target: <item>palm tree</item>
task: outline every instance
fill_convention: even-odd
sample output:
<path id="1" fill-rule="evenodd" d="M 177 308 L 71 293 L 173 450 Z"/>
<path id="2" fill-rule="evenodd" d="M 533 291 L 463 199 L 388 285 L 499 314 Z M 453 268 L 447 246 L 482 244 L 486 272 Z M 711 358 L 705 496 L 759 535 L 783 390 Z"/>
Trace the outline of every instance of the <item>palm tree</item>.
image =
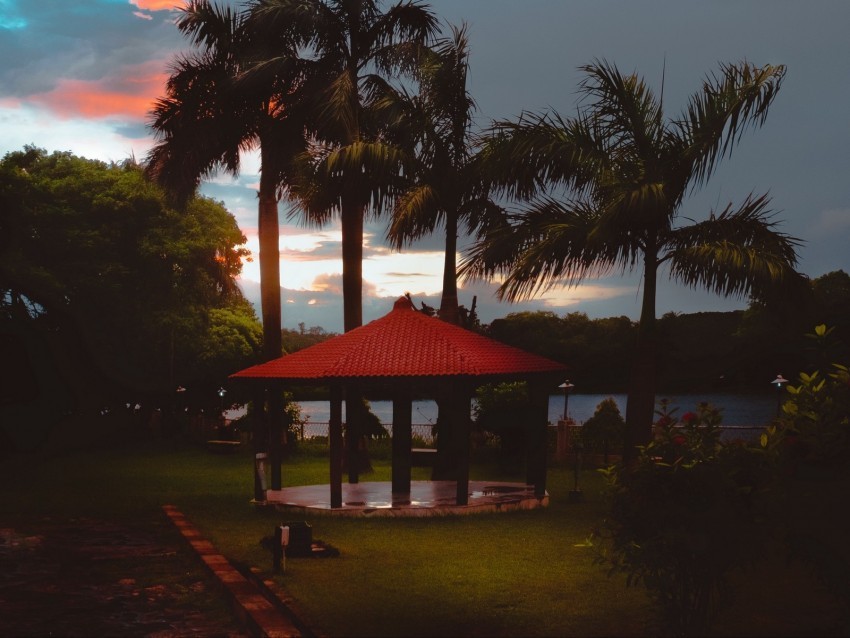
<path id="1" fill-rule="evenodd" d="M 466 26 L 451 28 L 451 37 L 442 38 L 422 56 L 418 73 L 419 93 L 413 95 L 404 89 L 388 91 L 377 103 L 388 124 L 387 139 L 401 148 L 406 160 L 403 172 L 406 180 L 394 200 L 392 221 L 387 235 L 391 243 L 397 249 L 436 230 L 441 222 L 445 227 L 445 249 L 442 292 L 438 316 L 445 321 L 456 324 L 460 323 L 457 283 L 457 250 L 459 221 L 464 219 L 470 233 L 495 205 L 488 198 L 477 172 L 473 150 L 475 139 L 472 133 L 475 104 L 467 89 L 469 50 Z M 452 433 L 465 431 L 459 422 L 470 417 L 468 405 L 447 396 L 438 398 L 437 443 L 438 452 L 432 475 L 433 480 L 453 479 L 456 472 L 456 455 L 451 453 Z"/>
<path id="2" fill-rule="evenodd" d="M 472 131 L 475 102 L 467 90 L 469 49 L 466 24 L 458 28 L 451 26 L 452 37 L 442 38 L 424 55 L 419 68 L 419 93 L 413 96 L 404 90 L 389 91 L 379 103 L 388 120 L 391 133 L 407 154 L 406 171 L 407 183 L 394 200 L 392 221 L 387 235 L 391 243 L 397 250 L 415 240 L 434 232 L 441 222 L 445 227 L 445 252 L 439 317 L 451 323 L 459 324 L 459 308 L 457 288 L 457 251 L 459 222 L 464 219 L 471 234 L 487 217 L 500 209 L 490 200 L 480 178 L 473 151 L 476 141 Z"/>
<path id="3" fill-rule="evenodd" d="M 271 25 L 290 25 L 305 38 L 300 42 L 310 67 L 310 76 L 323 82 L 324 87 L 313 95 L 317 122 L 312 131 L 315 143 L 306 159 L 310 179 L 298 183 L 300 206 L 309 222 L 323 226 L 332 216 L 339 215 L 342 226 L 344 321 L 345 332 L 362 325 L 362 275 L 363 227 L 367 209 L 372 216 L 380 215 L 386 206 L 386 196 L 392 185 L 399 158 L 392 148 L 380 141 L 381 122 L 376 121 L 372 107 L 375 97 L 385 90 L 388 76 L 413 71 L 421 47 L 430 39 L 435 30 L 435 18 L 421 3 L 403 0 L 383 13 L 375 0 L 255 0 L 251 11 L 257 19 Z"/>
<path id="4" fill-rule="evenodd" d="M 429 41 L 435 30 L 436 19 L 422 4 L 411 0 L 400 1 L 382 13 L 377 0 L 254 0 L 251 10 L 258 22 L 290 28 L 304 36 L 299 43 L 309 67 L 308 77 L 322 86 L 310 96 L 317 122 L 311 129 L 314 144 L 303 157 L 302 179 L 292 184 L 307 222 L 322 226 L 337 214 L 341 220 L 342 238 L 344 330 L 348 331 L 362 325 L 362 266 L 364 226 L 367 211 L 375 218 L 387 207 L 387 196 L 398 176 L 399 154 L 390 146 L 381 141 L 382 122 L 375 117 L 373 105 L 376 96 L 386 91 L 388 77 L 413 72 L 422 47 Z M 349 387 L 346 397 L 347 410 L 349 481 L 356 484 L 360 469 L 369 469 L 368 461 L 357 451 L 362 440 L 361 412 L 362 396 Z"/>
<path id="5" fill-rule="evenodd" d="M 176 26 L 201 50 L 178 58 L 166 87 L 166 95 L 155 102 L 150 125 L 159 139 L 147 158 L 149 174 L 179 200 L 185 200 L 196 190 L 201 180 L 221 169 L 235 175 L 240 171 L 241 152 L 259 147 L 261 170 L 258 198 L 258 230 L 260 247 L 261 307 L 263 330 L 263 360 L 270 360 L 282 355 L 278 204 L 282 191 L 280 186 L 295 169 L 295 159 L 307 146 L 300 106 L 293 96 L 301 78 L 290 31 L 281 30 L 273 44 L 277 46 L 276 59 L 249 76 L 246 71 L 252 67 L 252 55 L 259 46 L 256 30 L 246 14 L 239 14 L 226 7 L 221 8 L 205 0 L 192 0 L 182 11 Z M 273 435 L 282 422 L 284 406 L 281 394 L 269 393 L 269 418 L 272 425 L 272 487 L 279 487 L 279 437 Z M 263 432 L 255 439 L 260 451 L 265 447 Z M 266 401 L 258 395 L 254 403 L 261 407 Z"/>
<path id="6" fill-rule="evenodd" d="M 678 119 L 664 120 L 661 102 L 639 76 L 623 74 L 602 60 L 581 68 L 587 75 L 580 88 L 588 100 L 575 119 L 565 121 L 557 114 L 523 114 L 517 122 L 497 121 L 484 151 L 486 169 L 499 191 L 528 205 L 488 230 L 462 264 L 462 273 L 470 278 L 505 274 L 499 296 L 512 301 L 561 284 L 576 285 L 586 277 L 642 269 L 642 299 L 637 352 L 628 393 L 626 458 L 633 458 L 635 447 L 649 440 L 654 409 L 656 334 L 656 281 L 662 267 L 673 280 L 728 296 L 759 295 L 779 287 L 792 288 L 804 278 L 795 271 L 797 240 L 776 231 L 766 196 L 750 196 L 738 207 L 729 206 L 703 221 L 687 225 L 676 224 L 687 193 L 708 181 L 719 161 L 728 154 L 748 128 L 762 125 L 785 75 L 785 66 L 754 67 L 747 63 L 721 65 L 719 73 L 708 76 Z M 570 196 L 558 200 L 551 192 L 558 187 L 566 188 Z"/>
<path id="7" fill-rule="evenodd" d="M 249 65 L 248 54 L 253 45 L 245 14 L 236 14 L 228 7 L 219 8 L 206 0 L 193 0 L 183 10 L 176 26 L 202 51 L 178 57 L 166 87 L 166 96 L 156 100 L 150 125 L 160 140 L 148 155 L 148 172 L 180 200 L 195 192 L 202 179 L 222 170 L 235 175 L 239 174 L 241 153 L 256 147 L 260 149 L 261 170 L 258 199 L 258 230 L 260 243 L 261 303 L 264 332 L 264 360 L 280 357 L 281 351 L 281 323 L 278 204 L 281 184 L 293 164 L 293 158 L 306 147 L 302 123 L 295 116 L 285 99 L 295 82 L 294 77 L 267 77 L 265 83 L 240 80 Z"/>

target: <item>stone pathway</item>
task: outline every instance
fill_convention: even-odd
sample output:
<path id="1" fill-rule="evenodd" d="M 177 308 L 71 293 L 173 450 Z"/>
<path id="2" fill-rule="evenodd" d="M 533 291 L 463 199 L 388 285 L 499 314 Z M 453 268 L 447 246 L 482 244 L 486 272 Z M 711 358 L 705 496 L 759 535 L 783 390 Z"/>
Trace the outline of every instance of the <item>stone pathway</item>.
<path id="1" fill-rule="evenodd" d="M 20 529 L 0 525 L 0 636 L 143 636 L 157 638 L 192 636 L 242 638 L 250 635 L 232 612 L 219 586 L 179 537 L 163 542 L 174 533 L 131 529 L 114 522 L 93 519 L 59 520 L 43 519 Z M 156 524 L 168 526 L 167 520 Z"/>

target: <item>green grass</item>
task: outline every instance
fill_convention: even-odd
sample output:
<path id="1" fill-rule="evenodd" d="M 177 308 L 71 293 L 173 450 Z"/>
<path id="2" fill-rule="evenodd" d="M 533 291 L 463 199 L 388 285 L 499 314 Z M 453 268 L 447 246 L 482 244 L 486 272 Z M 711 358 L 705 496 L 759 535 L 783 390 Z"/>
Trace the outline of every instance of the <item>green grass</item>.
<path id="1" fill-rule="evenodd" d="M 16 525 L 44 517 L 97 516 L 156 528 L 162 521 L 161 505 L 174 503 L 226 557 L 271 573 L 271 557 L 258 542 L 286 520 L 307 520 L 315 537 L 341 550 L 338 559 L 289 559 L 286 573 L 274 576 L 293 598 L 303 619 L 320 634 L 331 636 L 609 636 L 636 636 L 654 632 L 648 598 L 640 588 L 626 588 L 623 577 L 609 577 L 582 542 L 606 514 L 601 477 L 591 469 L 581 474 L 584 503 L 568 502 L 574 474 L 565 468 L 553 467 L 549 474 L 550 507 L 541 510 L 455 517 L 355 519 L 321 516 L 296 518 L 253 506 L 252 456 L 247 450 L 231 455 L 215 455 L 198 448 L 145 445 L 136 448 L 76 454 L 45 459 L 19 459 L 1 471 L 0 520 Z M 720 635 L 803 635 L 834 633 L 834 616 L 824 589 L 805 570 L 776 558 L 756 571 L 736 575 L 739 595 L 718 624 Z M 304 452 L 283 466 L 284 485 L 327 483 L 327 459 Z M 473 475 L 495 480 L 515 478 L 501 475 L 494 465 L 475 464 Z M 365 480 L 390 480 L 389 463 L 373 458 L 375 472 Z M 427 479 L 428 470 L 416 468 L 414 479 Z"/>

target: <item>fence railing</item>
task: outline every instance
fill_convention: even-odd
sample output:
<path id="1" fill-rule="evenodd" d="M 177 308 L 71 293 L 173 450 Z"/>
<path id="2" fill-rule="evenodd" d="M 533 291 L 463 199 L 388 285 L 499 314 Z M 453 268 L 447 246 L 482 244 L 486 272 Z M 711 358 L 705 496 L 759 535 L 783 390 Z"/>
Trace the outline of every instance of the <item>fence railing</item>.
<path id="1" fill-rule="evenodd" d="M 765 425 L 730 425 L 722 426 L 718 426 L 721 431 L 721 440 L 725 441 L 738 439 L 753 440 L 758 437 L 765 428 Z M 581 432 L 582 425 L 572 424 L 567 427 L 569 434 L 569 440 L 573 440 L 574 436 Z"/>
<path id="2" fill-rule="evenodd" d="M 329 422 L 316 422 L 310 421 L 300 425 L 298 436 L 299 440 L 307 440 L 321 437 L 326 438 L 329 436 Z M 432 446 L 436 443 L 433 431 L 433 425 L 429 424 L 412 424 L 412 434 L 414 438 L 414 446 L 421 444 L 428 446 Z M 392 424 L 383 424 L 389 433 L 392 434 Z"/>
<path id="3" fill-rule="evenodd" d="M 750 440 L 755 439 L 764 429 L 764 425 L 747 425 L 731 426 L 719 426 L 722 432 L 721 439 L 726 440 L 743 439 Z M 307 440 L 315 438 L 329 436 L 329 423 L 309 421 L 300 426 L 298 436 L 299 440 Z M 412 433 L 415 439 L 427 446 L 432 446 L 436 443 L 432 424 L 412 424 Z M 581 429 L 581 425 L 568 425 L 569 435 L 568 440 L 572 440 Z M 392 424 L 384 424 L 385 429 L 392 435 Z"/>

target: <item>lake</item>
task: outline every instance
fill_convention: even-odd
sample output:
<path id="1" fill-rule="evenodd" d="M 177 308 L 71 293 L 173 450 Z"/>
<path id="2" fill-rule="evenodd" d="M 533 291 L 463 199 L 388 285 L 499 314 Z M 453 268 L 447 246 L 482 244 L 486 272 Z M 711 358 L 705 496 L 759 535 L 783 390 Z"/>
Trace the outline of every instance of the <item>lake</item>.
<path id="1" fill-rule="evenodd" d="M 689 411 L 694 411 L 698 403 L 706 401 L 723 410 L 722 426 L 751 427 L 761 427 L 768 424 L 776 415 L 777 399 L 776 394 L 755 395 L 715 394 L 700 394 L 657 395 L 659 399 L 668 398 L 673 406 L 677 406 L 679 416 Z M 577 393 L 569 395 L 568 404 L 569 417 L 581 424 L 591 417 L 600 402 L 611 396 L 617 403 L 621 413 L 625 416 L 626 394 L 585 394 Z M 422 425 L 435 424 L 437 416 L 437 404 L 432 400 L 413 401 L 412 423 Z M 301 401 L 300 405 L 303 417 L 309 422 L 324 423 L 329 422 L 329 403 L 325 401 Z M 564 409 L 564 395 L 555 393 L 549 397 L 549 422 L 555 424 L 562 418 Z M 386 426 L 392 422 L 392 401 L 372 401 L 371 406 L 372 411 Z M 227 411 L 227 418 L 237 418 L 245 413 L 243 409 Z"/>

